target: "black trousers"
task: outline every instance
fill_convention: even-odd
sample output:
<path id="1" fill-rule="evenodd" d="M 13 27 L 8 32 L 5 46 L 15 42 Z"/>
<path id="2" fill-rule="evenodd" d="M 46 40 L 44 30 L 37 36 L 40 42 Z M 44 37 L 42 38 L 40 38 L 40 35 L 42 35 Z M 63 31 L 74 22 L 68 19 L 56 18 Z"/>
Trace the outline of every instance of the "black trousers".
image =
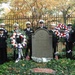
<path id="1" fill-rule="evenodd" d="M 57 49 L 57 44 L 54 44 L 53 47 L 53 58 L 55 58 L 55 54 Z"/>
<path id="2" fill-rule="evenodd" d="M 66 57 L 72 59 L 72 50 L 73 46 L 72 42 L 67 42 L 66 45 Z"/>
<path id="3" fill-rule="evenodd" d="M 7 47 L 5 48 L 0 48 L 0 64 L 2 64 L 7 61 Z"/>
<path id="4" fill-rule="evenodd" d="M 13 58 L 15 61 L 17 57 L 16 50 L 14 50 L 13 54 Z"/>
<path id="5" fill-rule="evenodd" d="M 29 55 L 29 56 L 31 60 L 32 52 L 32 44 L 30 43 L 26 45 L 28 46 L 27 47 L 25 53 L 25 57 L 28 55 Z M 30 49 L 30 53 L 29 51 Z M 30 54 L 28 54 L 28 53 L 29 53 Z"/>
<path id="6" fill-rule="evenodd" d="M 69 52 L 68 54 L 69 48 L 69 42 L 66 42 L 66 57 L 69 58 Z"/>

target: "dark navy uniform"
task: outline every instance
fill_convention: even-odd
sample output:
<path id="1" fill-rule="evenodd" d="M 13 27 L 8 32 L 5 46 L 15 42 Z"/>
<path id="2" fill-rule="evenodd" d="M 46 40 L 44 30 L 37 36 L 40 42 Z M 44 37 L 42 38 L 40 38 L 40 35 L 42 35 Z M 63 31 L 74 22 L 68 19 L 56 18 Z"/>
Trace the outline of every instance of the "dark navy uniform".
<path id="1" fill-rule="evenodd" d="M 31 60 L 32 52 L 32 33 L 34 33 L 34 30 L 31 28 L 27 28 L 23 30 L 25 31 L 27 38 L 28 36 L 27 45 L 26 51 L 25 54 L 25 58 L 28 54 L 28 49 L 30 49 L 30 56 L 29 54 Z"/>
<path id="2" fill-rule="evenodd" d="M 68 58 L 72 58 L 72 54 L 73 42 L 73 38 L 74 40 L 73 36 L 74 30 L 72 30 L 72 24 L 69 24 L 67 25 L 69 33 L 68 31 L 66 34 L 66 39 L 65 37 L 66 45 L 66 57 Z"/>
<path id="3" fill-rule="evenodd" d="M 58 36 L 57 38 L 57 36 L 53 30 L 48 31 L 52 34 L 52 41 L 53 53 L 53 58 L 55 58 L 55 54 L 57 50 L 55 49 L 57 49 L 57 45 L 59 38 Z"/>
<path id="4" fill-rule="evenodd" d="M 68 58 L 72 59 L 72 49 L 75 42 L 75 30 L 71 30 L 69 34 L 69 44 L 68 49 L 69 47 L 68 52 Z"/>
<path id="5" fill-rule="evenodd" d="M 36 29 L 44 28 L 42 29 L 46 29 L 48 28 L 44 26 L 43 27 L 39 27 Z"/>
<path id="6" fill-rule="evenodd" d="M 5 37 L 6 35 L 6 41 L 8 37 L 8 31 L 4 28 L 3 27 L 4 33 Z M 6 47 L 5 50 L 6 48 L 5 53 L 5 60 L 9 59 L 7 57 L 7 41 L 6 43 Z"/>
<path id="7" fill-rule="evenodd" d="M 1 33 L 0 36 L 0 64 L 1 64 L 7 61 L 7 46 L 6 39 L 7 41 L 7 36 L 4 31 L 3 29 L 0 29 L 0 31 L 3 31 L 2 35 Z"/>

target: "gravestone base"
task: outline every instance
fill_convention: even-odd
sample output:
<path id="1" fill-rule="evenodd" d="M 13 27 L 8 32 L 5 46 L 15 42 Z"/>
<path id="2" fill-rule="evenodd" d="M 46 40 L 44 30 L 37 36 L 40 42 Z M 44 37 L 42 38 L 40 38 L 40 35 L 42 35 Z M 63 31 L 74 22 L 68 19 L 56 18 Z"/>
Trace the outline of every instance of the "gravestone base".
<path id="1" fill-rule="evenodd" d="M 44 57 L 40 58 L 36 57 L 32 57 L 32 59 L 36 62 L 40 62 L 38 63 L 44 62 L 48 62 L 52 59 L 54 58 L 46 58 Z"/>

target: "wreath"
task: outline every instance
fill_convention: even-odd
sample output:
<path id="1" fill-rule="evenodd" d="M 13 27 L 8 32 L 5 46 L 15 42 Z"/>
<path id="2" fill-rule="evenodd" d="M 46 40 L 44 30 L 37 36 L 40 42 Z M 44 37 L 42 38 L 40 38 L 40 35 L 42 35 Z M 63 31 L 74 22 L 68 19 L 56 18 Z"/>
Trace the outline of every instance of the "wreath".
<path id="1" fill-rule="evenodd" d="M 27 41 L 26 43 L 27 39 L 26 41 L 26 36 L 21 33 L 18 33 L 14 32 L 10 38 L 11 42 L 11 45 L 16 48 L 22 48 L 26 47 Z"/>
<path id="2" fill-rule="evenodd" d="M 56 31 L 55 29 L 55 34 L 60 37 L 66 37 L 66 33 L 68 32 L 68 29 L 66 25 L 62 24 L 59 24 L 55 27 Z"/>

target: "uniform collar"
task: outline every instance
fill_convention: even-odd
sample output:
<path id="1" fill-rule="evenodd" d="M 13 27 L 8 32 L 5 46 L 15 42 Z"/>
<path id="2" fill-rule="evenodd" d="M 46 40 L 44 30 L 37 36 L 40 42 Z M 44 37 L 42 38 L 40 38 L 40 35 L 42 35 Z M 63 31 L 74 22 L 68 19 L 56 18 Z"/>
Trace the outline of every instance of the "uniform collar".
<path id="1" fill-rule="evenodd" d="M 27 28 L 28 31 L 30 31 L 30 28 Z"/>

